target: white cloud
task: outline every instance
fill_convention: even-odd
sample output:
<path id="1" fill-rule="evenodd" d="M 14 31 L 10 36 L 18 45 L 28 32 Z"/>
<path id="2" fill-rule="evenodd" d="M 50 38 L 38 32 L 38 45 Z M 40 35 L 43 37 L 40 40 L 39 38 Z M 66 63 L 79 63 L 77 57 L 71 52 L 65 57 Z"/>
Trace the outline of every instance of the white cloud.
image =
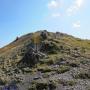
<path id="1" fill-rule="evenodd" d="M 76 2 L 75 2 L 77 7 L 80 8 L 82 6 L 83 2 L 83 0 L 76 0 Z"/>
<path id="2" fill-rule="evenodd" d="M 83 4 L 83 0 L 74 0 L 74 4 L 70 6 L 67 10 L 68 15 L 73 15 L 74 14 L 81 8 Z"/>
<path id="3" fill-rule="evenodd" d="M 48 8 L 53 9 L 54 8 L 58 8 L 60 5 L 59 0 L 51 0 L 48 4 Z"/>
<path id="4" fill-rule="evenodd" d="M 80 28 L 81 27 L 80 22 L 81 21 L 78 21 L 73 23 L 73 28 Z"/>

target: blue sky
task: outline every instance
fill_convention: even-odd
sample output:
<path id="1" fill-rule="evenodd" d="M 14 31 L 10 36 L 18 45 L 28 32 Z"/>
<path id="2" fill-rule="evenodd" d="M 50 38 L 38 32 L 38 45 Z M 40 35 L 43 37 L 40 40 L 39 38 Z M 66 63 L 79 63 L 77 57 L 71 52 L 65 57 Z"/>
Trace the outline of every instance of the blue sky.
<path id="1" fill-rule="evenodd" d="M 0 47 L 2 47 L 6 45 L 12 41 L 18 36 L 20 36 L 30 32 L 34 32 L 34 31 L 46 29 L 53 32 L 58 31 L 70 34 L 71 35 L 73 35 L 77 37 L 86 39 L 90 39 L 90 4 L 90 0 L 0 0 Z"/>

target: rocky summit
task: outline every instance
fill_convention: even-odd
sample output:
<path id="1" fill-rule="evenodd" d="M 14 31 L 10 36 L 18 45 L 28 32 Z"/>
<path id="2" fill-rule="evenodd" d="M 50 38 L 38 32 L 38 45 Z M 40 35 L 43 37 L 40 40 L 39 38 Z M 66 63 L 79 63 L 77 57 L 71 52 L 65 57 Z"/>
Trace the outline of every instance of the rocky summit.
<path id="1" fill-rule="evenodd" d="M 0 48 L 0 90 L 90 90 L 90 40 L 83 40 L 79 38 L 76 38 L 72 36 L 60 32 L 52 33 L 54 32 L 49 32 L 46 30 L 42 30 L 44 31 L 39 31 L 32 33 L 30 33 L 21 37 L 18 37 L 12 42 L 8 45 L 2 48 Z"/>

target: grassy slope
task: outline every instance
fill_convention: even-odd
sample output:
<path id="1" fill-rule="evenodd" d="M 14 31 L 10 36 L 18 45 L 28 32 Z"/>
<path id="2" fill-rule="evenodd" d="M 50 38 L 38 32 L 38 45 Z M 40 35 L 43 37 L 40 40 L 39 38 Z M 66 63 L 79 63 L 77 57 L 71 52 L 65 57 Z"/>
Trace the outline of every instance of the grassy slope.
<path id="1" fill-rule="evenodd" d="M 81 76 L 77 75 L 76 74 L 76 78 L 90 78 L 88 77 L 87 76 L 87 72 L 84 73 L 86 74 L 82 73 L 86 70 L 88 71 L 89 66 L 90 60 L 89 62 L 90 56 L 90 40 L 83 40 L 64 34 L 59 38 L 53 38 L 54 33 L 49 33 L 49 38 L 46 40 L 49 42 L 53 42 L 57 48 L 58 47 L 63 46 L 64 48 L 64 53 L 56 51 L 58 53 L 52 54 L 52 53 L 48 55 L 48 57 L 43 59 L 43 60 L 39 61 L 41 62 L 37 64 L 37 67 L 31 69 L 29 68 L 30 69 L 24 68 L 26 69 L 22 71 L 26 73 L 28 74 L 23 74 L 26 79 L 27 77 L 27 81 L 30 78 L 30 75 L 34 77 L 35 78 L 33 75 L 36 74 L 37 77 L 37 72 L 40 71 L 44 73 L 41 75 L 45 75 L 43 76 L 42 76 L 44 80 L 44 77 L 47 77 L 50 73 L 50 76 L 53 71 L 57 77 L 58 75 L 64 73 L 62 74 L 66 76 L 67 79 L 69 77 L 66 75 L 72 71 L 72 73 L 78 74 L 77 73 L 77 71 L 78 71 L 79 71 L 80 75 Z M 12 62 L 12 69 L 10 69 L 8 73 L 14 72 L 13 71 L 13 66 L 14 66 L 16 62 L 15 61 L 21 60 L 20 59 L 24 56 L 22 55 L 21 54 L 21 49 L 27 48 L 26 47 L 26 45 L 30 44 L 32 36 L 30 35 L 32 34 L 28 34 L 24 36 L 23 36 L 18 40 L 13 42 L 6 46 L 0 49 L 0 55 L 1 57 L 5 57 L 5 58 L 4 62 L 8 61 L 10 59 Z M 72 55 L 75 48 L 78 48 L 80 52 L 80 54 L 81 56 L 77 58 Z M 59 67 L 53 68 L 54 64 L 58 65 L 58 63 L 62 63 L 62 59 L 64 59 L 64 64 Z M 67 54 L 66 52 L 68 48 L 69 49 L 71 50 L 71 54 Z M 73 67 L 77 69 L 78 70 L 74 72 Z M 6 67 L 4 72 L 7 73 L 5 72 L 9 69 Z M 61 81 L 61 83 L 66 84 L 65 81 Z M 82 49 L 85 49 L 85 53 L 82 52 Z M 0 75 L 2 78 L 2 72 L 0 72 L 1 73 Z M 7 76 L 10 78 L 13 76 L 11 75 L 12 76 Z M 24 82 L 22 83 L 26 83 L 26 81 Z M 22 72 L 19 74 L 21 75 Z M 15 58 L 12 57 L 15 56 Z M 83 64 L 84 62 L 85 64 L 85 65 Z M 1 63 L 0 67 L 2 65 Z M 54 76 L 55 75 L 51 76 L 54 77 Z M 12 73 L 15 74 L 17 73 Z M 80 70 L 81 68 L 81 72 Z M 28 76 L 29 74 L 29 78 Z M 70 77 L 72 77 L 71 75 Z M 58 90 L 60 90 L 59 88 Z M 14 65 L 13 63 L 14 62 Z M 5 80 L 5 77 L 4 78 Z M 49 77 L 48 78 L 49 80 Z"/>

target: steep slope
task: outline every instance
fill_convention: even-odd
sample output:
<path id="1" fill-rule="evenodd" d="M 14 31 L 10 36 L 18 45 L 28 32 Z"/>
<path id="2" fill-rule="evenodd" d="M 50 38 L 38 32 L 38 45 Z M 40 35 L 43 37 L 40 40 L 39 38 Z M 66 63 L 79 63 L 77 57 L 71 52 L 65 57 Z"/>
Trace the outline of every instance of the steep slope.
<path id="1" fill-rule="evenodd" d="M 45 31 L 40 31 L 33 33 L 28 34 L 21 37 L 17 39 L 8 45 L 0 49 L 0 80 L 2 87 L 7 84 L 8 84 L 13 81 L 15 81 L 17 86 L 18 86 L 19 90 L 49 90 L 47 89 L 52 90 L 71 90 L 72 88 L 75 90 L 88 90 L 90 89 L 89 84 L 90 86 L 90 40 L 84 40 L 65 34 L 58 32 L 54 33 Z M 36 50 L 37 48 L 37 52 Z M 84 80 L 85 78 L 85 82 Z"/>

